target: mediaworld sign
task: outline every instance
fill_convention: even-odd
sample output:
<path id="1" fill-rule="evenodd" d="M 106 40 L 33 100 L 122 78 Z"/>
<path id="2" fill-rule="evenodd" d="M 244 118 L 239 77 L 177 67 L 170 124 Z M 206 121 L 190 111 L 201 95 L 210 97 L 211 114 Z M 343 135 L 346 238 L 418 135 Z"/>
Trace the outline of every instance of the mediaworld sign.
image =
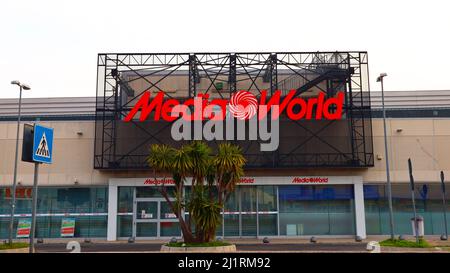
<path id="1" fill-rule="evenodd" d="M 242 90 L 233 94 L 230 99 L 215 99 L 209 100 L 209 94 L 200 94 L 181 103 L 178 99 L 164 99 L 164 92 L 158 92 L 152 100 L 150 91 L 145 92 L 125 117 L 124 122 L 137 121 L 144 122 L 148 120 L 173 122 L 171 130 L 172 138 L 177 141 L 184 140 L 261 140 L 260 151 L 274 151 L 278 149 L 279 143 L 279 119 L 282 113 L 292 120 L 313 120 L 336 120 L 342 118 L 344 99 L 344 92 L 338 92 L 336 97 L 326 98 L 324 93 L 320 92 L 317 97 L 306 99 L 295 96 L 297 91 L 292 89 L 284 98 L 280 90 L 275 91 L 273 96 L 269 97 L 266 90 L 262 90 L 259 100 L 250 92 Z M 246 123 L 248 123 L 248 135 L 246 135 Z"/>
<path id="2" fill-rule="evenodd" d="M 352 184 L 354 179 L 353 177 L 337 176 L 272 176 L 274 177 L 267 176 L 261 177 L 257 176 L 241 177 L 237 185 L 281 185 L 304 184 Z M 173 179 L 169 177 L 167 178 L 160 177 L 156 178 L 140 178 L 118 179 L 121 181 L 135 182 L 134 185 L 137 186 L 173 186 L 175 183 Z M 185 184 L 190 186 L 190 178 L 187 178 Z"/>

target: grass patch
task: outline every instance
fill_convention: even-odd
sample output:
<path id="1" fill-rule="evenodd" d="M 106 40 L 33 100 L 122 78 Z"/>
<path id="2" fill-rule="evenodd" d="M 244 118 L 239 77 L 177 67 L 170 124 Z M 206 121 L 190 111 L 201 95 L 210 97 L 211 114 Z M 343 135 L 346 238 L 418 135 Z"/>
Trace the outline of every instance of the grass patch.
<path id="1" fill-rule="evenodd" d="M 0 244 L 0 250 L 15 249 L 20 248 L 24 248 L 29 246 L 29 244 L 28 243 L 18 242 L 16 243 L 12 243 L 11 245 L 8 243 L 4 244 Z"/>
<path id="2" fill-rule="evenodd" d="M 424 239 L 420 238 L 419 241 L 418 245 L 416 242 L 417 241 L 402 240 L 394 239 L 395 240 L 389 239 L 385 240 L 381 242 L 380 241 L 380 246 L 391 247 L 396 247 L 415 248 L 428 248 L 433 247 Z"/>
<path id="3" fill-rule="evenodd" d="M 232 244 L 226 242 L 214 241 L 215 242 L 199 243 L 183 243 L 185 242 L 170 243 L 166 244 L 166 246 L 171 247 L 213 247 L 228 246 Z"/>

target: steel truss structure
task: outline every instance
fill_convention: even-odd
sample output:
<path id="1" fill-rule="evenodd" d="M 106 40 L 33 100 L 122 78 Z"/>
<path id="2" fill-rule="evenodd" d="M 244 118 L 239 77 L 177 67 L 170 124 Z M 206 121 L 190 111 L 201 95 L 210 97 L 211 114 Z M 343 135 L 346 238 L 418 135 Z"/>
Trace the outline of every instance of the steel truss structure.
<path id="1" fill-rule="evenodd" d="M 332 97 L 339 91 L 345 92 L 345 101 L 343 118 L 339 120 L 303 120 L 295 121 L 282 117 L 280 123 L 280 145 L 278 150 L 273 152 L 259 152 L 259 141 L 234 141 L 241 146 L 248 161 L 246 168 L 358 167 L 369 167 L 374 165 L 367 52 L 298 52 L 254 53 L 207 53 L 99 54 L 97 68 L 97 90 L 94 169 L 149 169 L 145 161 L 151 143 L 164 143 L 177 146 L 183 144 L 170 138 L 170 122 L 149 120 L 145 122 L 123 122 L 124 117 L 145 91 L 157 92 L 164 91 L 167 98 L 176 98 L 182 101 L 201 93 L 220 98 L 229 98 L 233 92 L 240 90 L 248 90 L 259 96 L 264 89 L 270 94 L 280 89 L 284 95 L 290 90 L 296 90 L 296 96 L 307 98 L 313 97 L 318 92 L 324 92 L 327 97 Z"/>

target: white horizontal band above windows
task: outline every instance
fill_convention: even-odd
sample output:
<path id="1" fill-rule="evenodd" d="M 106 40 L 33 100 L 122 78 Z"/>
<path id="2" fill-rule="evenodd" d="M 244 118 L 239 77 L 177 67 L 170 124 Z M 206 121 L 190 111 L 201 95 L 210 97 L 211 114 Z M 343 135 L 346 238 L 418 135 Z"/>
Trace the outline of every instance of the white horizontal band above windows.
<path id="1" fill-rule="evenodd" d="M 247 176 L 241 178 L 239 185 L 334 185 L 355 184 L 362 183 L 362 177 L 358 176 Z M 162 177 L 155 178 L 149 177 L 144 178 L 112 178 L 108 181 L 110 185 L 119 186 L 149 186 L 162 185 L 163 182 L 168 186 L 173 185 L 173 181 L 171 177 L 166 178 L 164 182 Z M 187 178 L 185 184 L 190 186 L 190 178 Z"/>

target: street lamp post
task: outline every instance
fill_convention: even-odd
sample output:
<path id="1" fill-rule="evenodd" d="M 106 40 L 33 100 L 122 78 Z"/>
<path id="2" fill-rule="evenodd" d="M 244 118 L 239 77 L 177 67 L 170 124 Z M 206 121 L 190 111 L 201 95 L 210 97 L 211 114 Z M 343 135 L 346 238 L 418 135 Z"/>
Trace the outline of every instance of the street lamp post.
<path id="1" fill-rule="evenodd" d="M 16 194 L 17 172 L 18 158 L 19 133 L 20 129 L 21 113 L 22 90 L 30 90 L 29 86 L 25 84 L 22 84 L 18 81 L 12 81 L 11 84 L 19 86 L 20 90 L 19 101 L 18 115 L 17 126 L 16 139 L 15 156 L 15 160 L 13 180 L 13 186 L 11 196 L 11 211 L 9 227 L 9 244 L 12 244 L 13 236 L 14 216 L 15 212 Z"/>
<path id="2" fill-rule="evenodd" d="M 378 80 L 376 81 L 381 83 L 382 106 L 383 120 L 384 134 L 385 154 L 387 185 L 387 189 L 389 209 L 390 229 L 391 239 L 394 240 L 394 219 L 393 215 L 392 194 L 392 190 L 390 178 L 389 158 L 388 147 L 387 134 L 386 121 L 386 117 L 384 97 L 384 90 L 383 79 L 388 75 L 385 73 L 381 73 L 377 79 Z"/>

